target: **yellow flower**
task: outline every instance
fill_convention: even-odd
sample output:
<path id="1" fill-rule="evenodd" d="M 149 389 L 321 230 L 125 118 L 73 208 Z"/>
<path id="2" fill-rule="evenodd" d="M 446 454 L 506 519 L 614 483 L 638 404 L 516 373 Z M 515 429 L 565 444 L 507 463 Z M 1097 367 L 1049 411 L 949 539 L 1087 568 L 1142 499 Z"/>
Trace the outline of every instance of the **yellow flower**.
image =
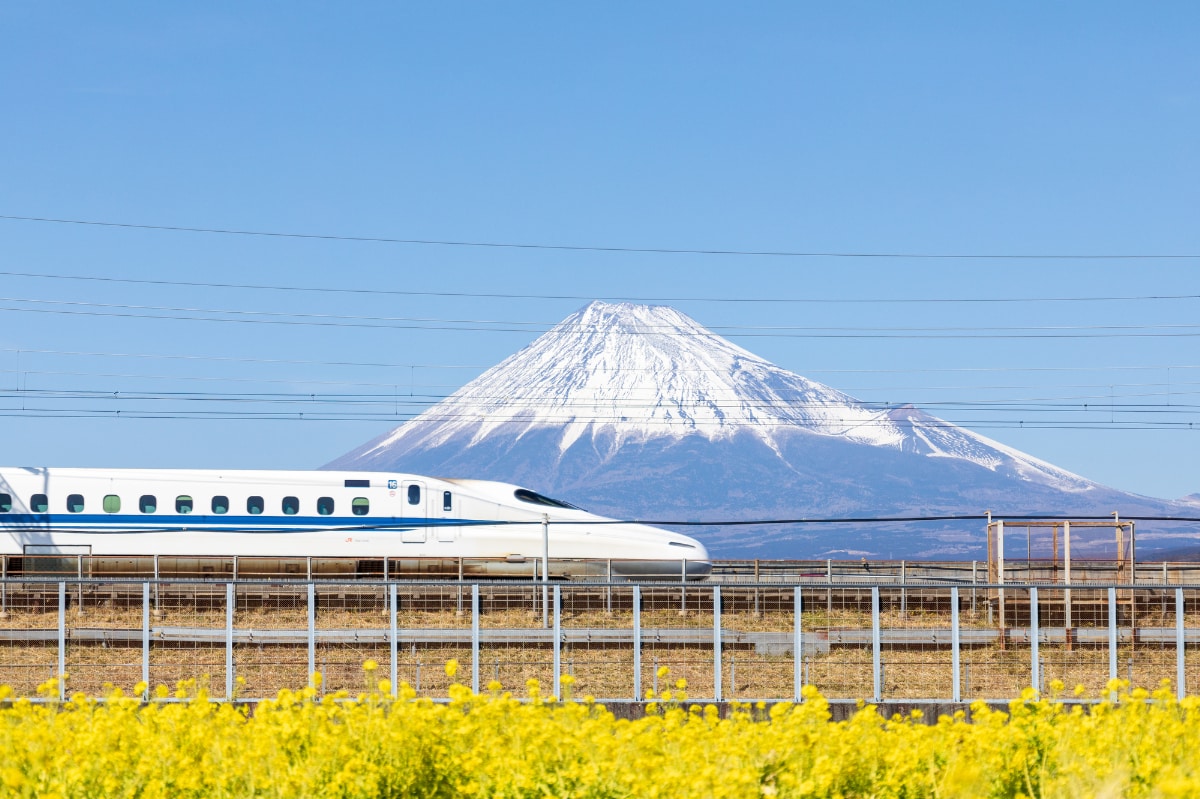
<path id="1" fill-rule="evenodd" d="M 379 665 L 374 659 L 368 659 L 363 662 L 362 666 L 363 670 L 369 673 L 376 671 L 379 667 Z"/>
<path id="2" fill-rule="evenodd" d="M 458 661 L 452 657 L 451 659 L 447 660 L 445 666 L 445 672 L 448 678 L 454 678 L 457 672 L 459 665 Z"/>

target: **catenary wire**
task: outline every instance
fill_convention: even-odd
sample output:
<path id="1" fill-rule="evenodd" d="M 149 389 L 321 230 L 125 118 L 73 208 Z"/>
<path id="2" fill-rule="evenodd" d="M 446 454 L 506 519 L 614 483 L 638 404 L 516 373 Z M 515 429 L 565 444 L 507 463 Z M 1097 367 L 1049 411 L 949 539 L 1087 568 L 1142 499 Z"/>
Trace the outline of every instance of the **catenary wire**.
<path id="1" fill-rule="evenodd" d="M 1098 253 L 1092 254 L 1070 253 L 1023 254 L 1017 253 L 974 253 L 815 251 L 605 246 L 465 240 L 404 238 L 289 232 L 191 226 L 156 225 L 152 224 L 11 215 L 0 215 L 0 220 L 171 232 L 351 242 L 455 247 L 649 254 L 808 258 L 885 259 L 1022 260 L 1179 260 L 1200 259 L 1200 255 L 1181 253 Z"/>

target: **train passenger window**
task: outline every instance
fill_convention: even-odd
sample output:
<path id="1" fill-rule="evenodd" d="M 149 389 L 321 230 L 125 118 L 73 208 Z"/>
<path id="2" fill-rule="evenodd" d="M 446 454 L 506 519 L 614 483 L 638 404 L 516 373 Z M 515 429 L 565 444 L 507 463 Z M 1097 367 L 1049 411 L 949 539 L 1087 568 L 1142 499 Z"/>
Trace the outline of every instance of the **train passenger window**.
<path id="1" fill-rule="evenodd" d="M 192 496 L 181 495 L 175 499 L 175 509 L 177 513 L 184 514 L 192 513 L 194 505 Z"/>
<path id="2" fill-rule="evenodd" d="M 30 507 L 32 512 L 37 513 L 46 513 L 48 510 L 48 498 L 46 494 L 34 494 L 31 498 Z"/>
<path id="3" fill-rule="evenodd" d="M 420 503 L 421 499 L 421 486 L 414 484 L 407 486 L 407 502 L 411 505 L 416 505 Z"/>
<path id="4" fill-rule="evenodd" d="M 3 492 L 0 496 L 0 512 L 10 512 L 12 508 L 12 495 Z"/>
<path id="5" fill-rule="evenodd" d="M 283 497 L 282 504 L 282 510 L 285 515 L 296 515 L 299 510 L 299 501 L 297 497 L 291 496 Z"/>
<path id="6" fill-rule="evenodd" d="M 155 513 L 157 508 L 157 501 L 155 495 L 142 495 L 139 500 L 139 510 L 143 513 Z"/>
<path id="7" fill-rule="evenodd" d="M 78 494 L 72 494 L 67 497 L 67 510 L 72 513 L 81 513 L 84 509 L 84 499 L 82 495 Z"/>
<path id="8" fill-rule="evenodd" d="M 362 497 L 357 497 L 352 500 L 352 514 L 360 516 L 369 514 L 369 502 L 368 498 Z"/>
<path id="9" fill-rule="evenodd" d="M 121 509 L 121 498 L 117 495 L 107 495 L 103 498 L 102 505 L 104 512 L 109 513 L 118 513 Z"/>
<path id="10" fill-rule="evenodd" d="M 260 496 L 250 496 L 247 501 L 247 512 L 252 515 L 258 515 L 263 513 L 264 507 L 264 499 Z"/>
<path id="11" fill-rule="evenodd" d="M 448 512 L 452 510 L 452 493 L 449 491 L 443 491 L 443 510 Z"/>
<path id="12" fill-rule="evenodd" d="M 334 511 L 334 500 L 330 497 L 320 497 L 317 501 L 317 511 L 319 515 L 332 515 Z"/>
<path id="13" fill-rule="evenodd" d="M 227 513 L 229 509 L 229 501 L 227 496 L 213 496 L 211 503 L 212 514 L 218 514 L 218 515 Z"/>

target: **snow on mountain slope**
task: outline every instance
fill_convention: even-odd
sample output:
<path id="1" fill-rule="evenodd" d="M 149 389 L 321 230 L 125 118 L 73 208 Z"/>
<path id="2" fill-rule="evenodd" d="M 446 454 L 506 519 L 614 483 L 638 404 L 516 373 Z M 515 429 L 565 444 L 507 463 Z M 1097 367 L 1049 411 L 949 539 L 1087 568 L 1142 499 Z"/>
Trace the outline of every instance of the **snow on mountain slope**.
<path id="1" fill-rule="evenodd" d="M 1058 490 L 1087 491 L 1095 486 L 1090 481 L 912 408 L 876 409 L 832 388 L 787 371 L 708 331 L 688 316 L 670 307 L 593 302 L 418 417 L 335 461 L 332 466 L 381 464 L 399 453 L 436 449 L 452 441 L 469 448 L 498 437 L 514 443 L 534 432 L 553 431 L 558 458 L 583 440 L 597 447 L 600 459 L 611 458 L 625 446 L 660 439 L 703 438 L 712 442 L 727 441 L 748 432 L 783 460 L 783 444 L 798 432 L 867 446 L 969 462 L 993 471 L 1002 469 L 1030 481 L 1053 484 Z"/>

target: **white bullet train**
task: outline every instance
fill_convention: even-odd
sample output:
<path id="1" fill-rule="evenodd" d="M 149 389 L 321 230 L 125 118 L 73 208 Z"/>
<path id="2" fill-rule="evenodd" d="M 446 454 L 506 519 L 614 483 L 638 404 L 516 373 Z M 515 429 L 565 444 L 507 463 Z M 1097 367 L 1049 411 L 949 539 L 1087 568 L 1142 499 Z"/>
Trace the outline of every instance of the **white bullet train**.
<path id="1" fill-rule="evenodd" d="M 530 577 L 547 550 L 552 578 L 583 576 L 643 579 L 701 579 L 711 572 L 708 552 L 696 539 L 654 527 L 608 519 L 515 485 L 481 480 L 436 478 L 402 473 L 327 471 L 93 469 L 0 467 L 0 549 L 10 573 L 35 571 L 30 564 L 87 556 L 89 574 L 168 573 L 218 577 L 237 571 L 236 558 L 255 559 L 258 571 L 300 576 L 311 573 L 412 575 L 456 573 Z"/>

